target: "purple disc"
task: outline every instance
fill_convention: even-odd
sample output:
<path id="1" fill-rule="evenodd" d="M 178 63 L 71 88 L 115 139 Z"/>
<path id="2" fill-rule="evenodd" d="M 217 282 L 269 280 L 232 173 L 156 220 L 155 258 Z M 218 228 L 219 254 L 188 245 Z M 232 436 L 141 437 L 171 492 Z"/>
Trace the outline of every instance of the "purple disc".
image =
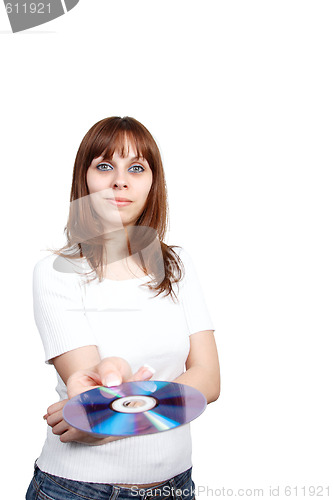
<path id="1" fill-rule="evenodd" d="M 63 416 L 67 423 L 80 430 L 100 436 L 132 436 L 155 433 L 168 430 L 190 422 L 196 418 L 205 410 L 207 403 L 206 399 L 202 393 L 196 389 L 186 385 L 171 382 L 157 381 L 145 381 L 141 382 L 128 382 L 112 387 L 99 387 L 85 392 L 70 399 L 63 409 Z"/>

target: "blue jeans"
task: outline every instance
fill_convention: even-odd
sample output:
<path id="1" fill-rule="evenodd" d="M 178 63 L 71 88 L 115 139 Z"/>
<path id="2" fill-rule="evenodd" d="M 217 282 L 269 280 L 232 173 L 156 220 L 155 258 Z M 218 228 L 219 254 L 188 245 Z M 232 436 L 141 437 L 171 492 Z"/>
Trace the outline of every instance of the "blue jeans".
<path id="1" fill-rule="evenodd" d="M 69 480 L 43 472 L 35 465 L 34 476 L 29 486 L 26 496 L 26 500 L 117 500 L 160 500 L 164 499 L 191 500 L 195 500 L 194 493 L 195 485 L 191 478 L 191 468 L 184 472 L 162 483 L 161 485 L 149 488 L 139 488 L 135 486 L 131 488 L 120 487 L 112 484 L 92 483 Z"/>

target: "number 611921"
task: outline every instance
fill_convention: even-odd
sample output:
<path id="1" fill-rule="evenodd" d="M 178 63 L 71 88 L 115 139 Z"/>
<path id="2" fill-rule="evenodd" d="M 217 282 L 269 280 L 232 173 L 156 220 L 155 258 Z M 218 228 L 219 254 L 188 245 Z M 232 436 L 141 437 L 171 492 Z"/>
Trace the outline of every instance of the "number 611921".
<path id="1" fill-rule="evenodd" d="M 21 5 L 17 3 L 7 3 L 6 6 L 6 10 L 8 14 L 15 13 L 20 14 L 18 13 L 27 14 L 42 14 L 46 13 L 50 14 L 51 12 L 51 5 L 49 2 L 48 4 L 42 3 L 32 3 L 26 2 L 28 3 L 21 4 Z"/>

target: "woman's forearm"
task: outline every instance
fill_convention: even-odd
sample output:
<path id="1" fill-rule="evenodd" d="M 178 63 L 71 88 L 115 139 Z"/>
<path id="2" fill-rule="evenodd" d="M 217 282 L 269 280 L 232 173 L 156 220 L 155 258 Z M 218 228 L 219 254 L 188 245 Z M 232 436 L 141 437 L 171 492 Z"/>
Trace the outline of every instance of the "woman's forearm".
<path id="1" fill-rule="evenodd" d="M 191 386 L 197 389 L 205 395 L 208 404 L 218 399 L 220 392 L 220 374 L 218 369 L 210 370 L 203 366 L 198 365 L 190 367 L 185 373 L 175 379 L 174 382 L 183 384 Z"/>

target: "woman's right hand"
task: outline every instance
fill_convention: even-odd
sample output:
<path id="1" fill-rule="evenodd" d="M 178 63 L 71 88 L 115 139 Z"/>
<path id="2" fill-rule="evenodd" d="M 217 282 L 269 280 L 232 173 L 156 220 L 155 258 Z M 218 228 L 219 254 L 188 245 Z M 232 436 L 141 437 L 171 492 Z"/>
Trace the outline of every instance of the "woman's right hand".
<path id="1" fill-rule="evenodd" d="M 126 436 L 95 437 L 95 436 L 87 432 L 82 431 L 71 426 L 63 419 L 63 408 L 69 400 L 65 399 L 54 404 L 49 407 L 44 418 L 52 429 L 53 434 L 58 435 L 62 443 L 76 442 L 93 446 L 101 445 L 116 440 L 124 439 Z"/>
<path id="2" fill-rule="evenodd" d="M 145 381 L 150 379 L 156 371 L 147 365 L 144 365 L 133 375 L 130 365 L 125 359 L 118 357 L 109 357 L 103 359 L 97 364 L 89 369 L 85 369 L 74 372 L 67 380 L 67 387 L 68 397 L 71 398 L 83 392 L 99 386 L 105 386 L 107 387 L 116 386 L 124 382 L 137 381 Z"/>
<path id="3" fill-rule="evenodd" d="M 69 399 L 85 391 L 89 390 L 102 385 L 107 387 L 118 385 L 123 382 L 136 381 L 145 381 L 150 379 L 156 371 L 147 365 L 143 365 L 134 375 L 128 362 L 122 358 L 116 357 L 110 357 L 104 359 L 94 366 L 85 370 L 80 370 L 72 374 L 67 381 L 67 388 Z M 68 399 L 57 402 L 49 407 L 44 418 L 52 429 L 53 433 L 60 436 L 60 440 L 65 443 L 73 441 L 90 445 L 99 445 L 125 438 L 120 436 L 111 436 L 107 438 L 97 438 L 88 433 L 81 431 L 72 427 L 63 419 L 62 412 L 64 406 Z"/>

